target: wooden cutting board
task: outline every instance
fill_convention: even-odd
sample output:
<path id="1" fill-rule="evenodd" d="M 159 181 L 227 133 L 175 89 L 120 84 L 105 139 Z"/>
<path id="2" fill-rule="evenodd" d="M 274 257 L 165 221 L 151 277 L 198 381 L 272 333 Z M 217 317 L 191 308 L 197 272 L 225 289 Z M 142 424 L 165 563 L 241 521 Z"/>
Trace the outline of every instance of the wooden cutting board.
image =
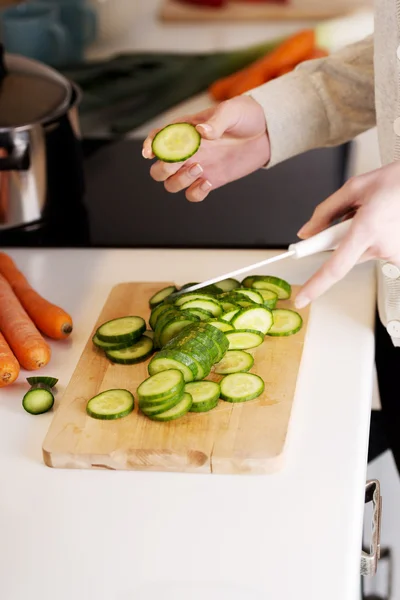
<path id="1" fill-rule="evenodd" d="M 252 370 L 265 380 L 265 392 L 256 400 L 240 404 L 233 404 L 222 401 L 216 409 L 206 414 L 190 414 L 179 420 L 167 423 L 156 423 L 146 418 L 137 410 L 136 389 L 147 376 L 147 363 L 131 366 L 111 364 L 100 351 L 94 348 L 90 337 L 55 415 L 43 444 L 43 457 L 46 465 L 57 468 L 170 471 L 203 473 L 262 474 L 277 471 L 281 466 L 308 321 L 308 309 L 301 311 L 305 325 L 299 334 L 285 338 L 267 338 L 261 346 L 254 350 L 255 362 Z M 126 283 L 113 288 L 93 332 L 101 323 L 114 318 L 129 315 L 149 316 L 148 299 L 158 290 L 170 283 Z M 100 392 L 112 388 L 129 389 L 135 396 L 135 411 L 125 418 L 114 421 L 102 421 L 90 418 L 86 413 L 87 401 Z M 285 301 L 280 306 L 292 307 L 291 301 Z M 220 377 L 212 374 L 211 379 L 219 381 Z"/>
<path id="2" fill-rule="evenodd" d="M 370 0 L 292 0 L 288 5 L 253 3 L 234 1 L 230 2 L 225 8 L 216 8 L 198 7 L 183 3 L 178 0 L 163 0 L 159 14 L 162 21 L 179 22 L 195 22 L 204 21 L 209 22 L 234 21 L 238 22 L 267 20 L 316 20 L 333 18 L 348 14 L 359 8 L 370 7 Z"/>

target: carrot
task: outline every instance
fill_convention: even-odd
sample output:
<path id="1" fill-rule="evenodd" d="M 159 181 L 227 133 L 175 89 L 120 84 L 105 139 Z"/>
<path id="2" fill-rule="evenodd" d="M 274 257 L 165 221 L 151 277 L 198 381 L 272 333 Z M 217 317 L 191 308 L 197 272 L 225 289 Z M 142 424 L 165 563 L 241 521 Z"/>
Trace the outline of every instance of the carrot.
<path id="1" fill-rule="evenodd" d="M 50 348 L 37 329 L 20 303 L 9 284 L 4 277 L 0 274 L 0 329 L 16 357 L 20 365 L 27 370 L 36 370 L 48 364 L 51 356 L 51 352 Z"/>
<path id="2" fill-rule="evenodd" d="M 229 96 L 229 91 L 235 82 L 239 81 L 242 75 L 242 69 L 228 76 L 219 79 L 212 84 L 211 85 L 208 90 L 209 93 L 214 100 L 220 102 L 227 99 Z"/>
<path id="3" fill-rule="evenodd" d="M 19 374 L 20 370 L 20 366 L 18 362 L 11 349 L 7 343 L 3 335 L 0 332 L 0 387 L 4 387 L 13 383 L 17 378 Z"/>
<path id="4" fill-rule="evenodd" d="M 37 293 L 30 285 L 23 274 L 19 271 L 15 263 L 7 254 L 0 252 L 0 273 L 8 282 L 24 308 L 35 324 L 42 333 L 51 338 L 57 340 L 67 338 L 72 331 L 73 327 L 72 319 L 69 314 L 59 307 L 49 302 Z"/>
<path id="5" fill-rule="evenodd" d="M 329 55 L 328 52 L 322 49 L 318 48 L 314 48 L 310 55 L 305 58 L 302 62 L 306 61 L 325 57 Z M 297 65 L 302 63 L 299 63 L 291 65 L 287 65 L 280 70 L 277 75 L 277 77 L 279 77 L 288 73 L 294 70 Z"/>

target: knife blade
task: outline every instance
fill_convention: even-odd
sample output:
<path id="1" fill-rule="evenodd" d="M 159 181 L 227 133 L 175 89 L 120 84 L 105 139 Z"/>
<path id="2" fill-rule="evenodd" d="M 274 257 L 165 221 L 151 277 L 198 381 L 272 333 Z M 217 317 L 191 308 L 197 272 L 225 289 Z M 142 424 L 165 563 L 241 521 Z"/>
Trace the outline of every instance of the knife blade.
<path id="1" fill-rule="evenodd" d="M 287 251 L 278 255 L 215 277 L 203 282 L 179 290 L 170 296 L 170 298 L 199 290 L 210 285 L 215 284 L 226 279 L 233 278 L 250 271 L 254 271 L 273 263 L 290 258 L 298 259 L 316 254 L 323 251 L 334 250 L 349 231 L 352 223 L 352 219 L 348 219 L 321 232 L 305 240 L 290 245 Z"/>

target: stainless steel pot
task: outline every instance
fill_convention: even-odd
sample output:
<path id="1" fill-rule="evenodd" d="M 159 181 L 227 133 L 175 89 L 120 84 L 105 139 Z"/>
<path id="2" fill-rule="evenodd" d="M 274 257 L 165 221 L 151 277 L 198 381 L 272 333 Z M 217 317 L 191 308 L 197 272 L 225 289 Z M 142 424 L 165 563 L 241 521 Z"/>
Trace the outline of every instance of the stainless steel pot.
<path id="1" fill-rule="evenodd" d="M 54 70 L 35 61 L 18 56 L 6 54 L 3 58 L 4 75 L 0 84 L 0 231 L 21 227 L 35 227 L 45 215 L 49 199 L 56 199 L 63 184 L 63 173 L 76 182 L 74 193 L 83 194 L 83 166 L 80 151 L 80 134 L 78 110 L 80 98 L 80 90 Z"/>

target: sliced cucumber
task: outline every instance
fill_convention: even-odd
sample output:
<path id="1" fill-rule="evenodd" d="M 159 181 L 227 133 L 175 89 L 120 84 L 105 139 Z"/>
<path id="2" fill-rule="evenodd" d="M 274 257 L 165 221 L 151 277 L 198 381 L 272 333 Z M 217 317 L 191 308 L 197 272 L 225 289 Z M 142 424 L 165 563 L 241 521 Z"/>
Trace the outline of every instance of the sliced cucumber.
<path id="1" fill-rule="evenodd" d="M 154 331 L 158 320 L 161 315 L 170 310 L 171 310 L 171 306 L 167 304 L 161 304 L 152 310 L 149 321 L 149 324 L 152 330 Z"/>
<path id="2" fill-rule="evenodd" d="M 226 333 L 229 343 L 229 349 L 232 350 L 249 349 L 257 347 L 263 343 L 264 339 L 264 334 L 258 331 L 246 330 L 238 330 Z"/>
<path id="3" fill-rule="evenodd" d="M 238 314 L 234 316 L 231 322 L 235 329 L 240 330 L 249 330 L 260 331 L 265 335 L 271 328 L 273 324 L 273 316 L 272 311 L 262 306 L 255 306 L 241 310 Z"/>
<path id="4" fill-rule="evenodd" d="M 292 290 L 290 284 L 286 281 L 282 279 L 272 276 L 254 276 L 251 287 L 255 289 L 264 289 L 269 290 L 274 292 L 278 295 L 278 299 L 282 300 L 289 299 L 291 296 Z"/>
<path id="5" fill-rule="evenodd" d="M 229 322 L 221 320 L 215 319 L 208 321 L 208 324 L 218 329 L 223 332 L 225 332 L 233 330 L 234 328 Z"/>
<path id="6" fill-rule="evenodd" d="M 54 397 L 50 387 L 38 382 L 37 384 L 33 384 L 32 388 L 24 395 L 22 402 L 23 407 L 25 411 L 33 415 L 39 415 L 47 412 L 54 406 Z"/>
<path id="7" fill-rule="evenodd" d="M 150 415 L 146 415 L 150 418 L 155 421 L 164 422 L 175 420 L 182 417 L 187 414 L 190 410 L 192 406 L 193 401 L 191 395 L 188 393 L 184 393 L 182 399 L 173 407 L 161 413 Z"/>
<path id="8" fill-rule="evenodd" d="M 251 288 L 254 280 L 255 276 L 247 276 L 241 283 L 241 285 L 242 287 Z"/>
<path id="9" fill-rule="evenodd" d="M 160 290 L 150 298 L 149 303 L 150 308 L 153 308 L 162 303 L 166 298 L 178 290 L 175 286 L 169 286 Z"/>
<path id="10" fill-rule="evenodd" d="M 27 382 L 32 386 L 38 384 L 42 384 L 46 386 L 51 389 L 52 388 L 57 384 L 59 380 L 57 378 L 46 376 L 33 376 L 27 378 Z"/>
<path id="11" fill-rule="evenodd" d="M 221 299 L 221 301 L 220 302 L 224 313 L 229 312 L 233 310 L 240 309 L 240 307 L 236 302 L 230 301 L 226 299 Z"/>
<path id="12" fill-rule="evenodd" d="M 122 389 L 112 389 L 103 392 L 90 399 L 86 408 L 88 415 L 96 419 L 109 420 L 115 420 L 126 416 L 132 412 L 134 408 L 134 397 L 128 390 Z"/>
<path id="13" fill-rule="evenodd" d="M 188 314 L 190 315 L 182 315 L 171 320 L 165 325 L 160 333 L 160 347 L 164 347 L 170 340 L 174 339 L 179 332 L 186 328 L 186 327 L 198 319 L 196 316 Z"/>
<path id="14" fill-rule="evenodd" d="M 114 363 L 129 365 L 132 364 L 136 364 L 145 361 L 153 352 L 154 345 L 152 340 L 144 335 L 136 342 L 127 348 L 114 350 L 106 350 L 106 355 L 109 360 Z"/>
<path id="15" fill-rule="evenodd" d="M 207 321 L 213 318 L 213 314 L 210 311 L 199 308 L 190 308 L 185 311 L 197 317 L 202 321 Z"/>
<path id="16" fill-rule="evenodd" d="M 121 342 L 130 340 L 132 343 L 135 339 L 139 339 L 146 329 L 146 324 L 143 318 L 136 316 L 128 316 L 111 320 L 100 326 L 97 331 L 97 335 L 99 339 L 105 342 Z"/>
<path id="17" fill-rule="evenodd" d="M 220 303 L 215 299 L 210 300 L 198 299 L 193 299 L 195 300 L 190 300 L 186 302 L 180 306 L 182 310 L 197 308 L 205 310 L 211 312 L 214 317 L 219 317 L 223 311 Z"/>
<path id="18" fill-rule="evenodd" d="M 260 293 L 257 291 L 249 289 L 237 288 L 239 289 L 235 289 L 232 293 L 232 297 L 237 297 L 237 295 L 241 296 L 245 296 L 254 303 L 257 304 L 263 304 L 263 299 Z"/>
<path id="19" fill-rule="evenodd" d="M 185 391 L 192 396 L 193 403 L 190 412 L 207 412 L 217 406 L 220 395 L 220 384 L 210 381 L 201 381 L 199 382 L 190 383 L 185 386 Z"/>
<path id="20" fill-rule="evenodd" d="M 236 279 L 230 278 L 226 279 L 217 283 L 216 286 L 225 292 L 228 292 L 236 288 L 240 287 L 240 283 Z"/>
<path id="21" fill-rule="evenodd" d="M 178 162 L 182 162 L 188 159 L 198 151 L 201 143 L 201 137 L 194 125 L 187 123 L 175 123 L 167 126 L 157 133 L 154 138 L 152 144 L 152 152 L 160 161 L 171 163 Z"/>
<path id="22" fill-rule="evenodd" d="M 151 376 L 163 371 L 174 369 L 181 371 L 185 382 L 190 382 L 197 377 L 199 369 L 197 361 L 188 354 L 182 351 L 170 349 L 171 350 L 162 350 L 155 355 L 149 364 L 148 369 L 149 373 Z"/>
<path id="23" fill-rule="evenodd" d="M 221 320 L 229 322 L 233 319 L 234 316 L 240 312 L 240 310 L 239 308 L 228 312 L 221 315 Z"/>
<path id="24" fill-rule="evenodd" d="M 150 416 L 159 414 L 164 412 L 172 408 L 178 404 L 181 400 L 185 391 L 181 391 L 179 394 L 168 397 L 157 403 L 157 402 L 150 403 L 140 402 L 140 409 L 146 416 Z"/>
<path id="25" fill-rule="evenodd" d="M 266 290 L 260 289 L 258 291 L 262 297 L 264 302 L 264 306 L 268 308 L 273 309 L 275 308 L 277 303 L 278 297 L 277 293 L 274 292 L 270 290 Z"/>
<path id="26" fill-rule="evenodd" d="M 151 339 L 152 340 L 154 340 L 154 331 L 150 330 L 146 330 L 143 334 L 143 336 L 145 336 Z"/>
<path id="27" fill-rule="evenodd" d="M 264 382 L 259 376 L 248 373 L 234 373 L 226 376 L 221 382 L 221 399 L 231 402 L 244 402 L 255 399 L 261 395 L 265 388 Z"/>
<path id="28" fill-rule="evenodd" d="M 96 333 L 92 338 L 92 341 L 94 345 L 98 348 L 102 350 L 117 350 L 122 349 L 128 347 L 133 343 L 130 339 L 127 341 L 125 340 L 121 342 L 105 342 L 99 339 L 99 338 Z"/>
<path id="29" fill-rule="evenodd" d="M 162 398 L 166 398 L 179 393 L 184 387 L 184 380 L 181 370 L 173 369 L 160 372 L 150 377 L 140 384 L 137 391 L 140 400 L 147 401 L 159 400 Z"/>
<path id="30" fill-rule="evenodd" d="M 252 355 L 242 350 L 229 350 L 224 357 L 215 367 L 215 373 L 219 374 L 224 375 L 235 373 L 246 372 L 252 368 L 254 364 L 254 359 Z"/>
<path id="31" fill-rule="evenodd" d="M 178 308 L 179 307 L 186 303 L 190 301 L 199 299 L 200 300 L 208 300 L 212 302 L 216 299 L 211 295 L 205 293 L 197 292 L 191 292 L 193 293 L 182 294 L 176 299 L 175 304 Z"/>
<path id="32" fill-rule="evenodd" d="M 272 311 L 274 322 L 274 324 L 268 332 L 269 337 L 270 336 L 280 337 L 293 335 L 301 330 L 303 323 L 302 317 L 297 312 L 287 309 L 275 309 Z"/>

